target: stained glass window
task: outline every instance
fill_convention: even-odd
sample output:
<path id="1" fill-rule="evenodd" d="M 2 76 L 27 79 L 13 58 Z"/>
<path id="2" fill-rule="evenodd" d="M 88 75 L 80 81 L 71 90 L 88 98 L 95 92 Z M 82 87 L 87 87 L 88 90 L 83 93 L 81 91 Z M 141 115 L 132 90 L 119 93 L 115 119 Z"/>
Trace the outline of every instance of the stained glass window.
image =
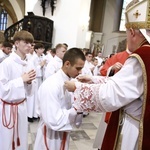
<path id="1" fill-rule="evenodd" d="M 0 18 L 0 30 L 3 31 L 7 28 L 7 12 L 2 8 L 1 7 Z"/>

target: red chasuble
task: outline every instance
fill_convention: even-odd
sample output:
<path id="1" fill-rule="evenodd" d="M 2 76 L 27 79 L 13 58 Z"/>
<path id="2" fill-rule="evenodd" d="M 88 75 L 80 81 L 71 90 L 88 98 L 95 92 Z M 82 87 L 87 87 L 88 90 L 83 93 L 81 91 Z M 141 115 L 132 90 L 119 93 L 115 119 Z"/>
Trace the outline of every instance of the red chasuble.
<path id="1" fill-rule="evenodd" d="M 138 145 L 138 149 L 141 150 L 149 150 L 150 148 L 150 129 L 149 131 L 150 123 L 150 45 L 143 45 L 143 46 L 136 50 L 130 57 L 136 57 L 140 63 L 142 67 L 143 76 L 144 86 L 144 96 L 142 109 L 139 127 L 139 132 Z M 121 113 L 121 109 L 114 112 L 113 112 L 108 125 L 104 138 L 102 146 L 102 150 L 114 150 L 116 149 L 118 136 L 120 132 L 119 129 L 119 121 L 122 115 Z"/>
<path id="2" fill-rule="evenodd" d="M 100 71 L 100 73 L 102 76 L 106 76 L 107 74 L 107 72 L 108 68 L 115 64 L 116 62 L 120 62 L 121 64 L 125 64 L 124 63 L 128 57 L 129 55 L 130 54 L 126 52 L 128 51 L 122 51 L 124 52 L 120 52 L 116 54 L 107 60 L 103 66 Z"/>

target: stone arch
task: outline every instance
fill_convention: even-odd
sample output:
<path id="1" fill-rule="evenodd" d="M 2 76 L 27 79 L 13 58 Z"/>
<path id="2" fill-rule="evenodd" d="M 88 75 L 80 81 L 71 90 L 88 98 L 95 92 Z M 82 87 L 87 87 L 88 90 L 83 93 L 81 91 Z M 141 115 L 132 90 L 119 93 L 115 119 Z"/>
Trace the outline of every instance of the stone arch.
<path id="1" fill-rule="evenodd" d="M 3 1 L 5 0 L 0 0 L 0 2 L 4 9 L 5 9 L 12 20 L 13 24 L 14 23 L 23 18 L 25 13 L 25 0 L 20 0 L 22 1 L 18 0 L 14 0 L 13 2 L 8 0 Z M 22 14 L 22 16 L 20 17 L 17 16 L 17 14 Z M 16 4 L 16 7 L 13 6 Z"/>
<path id="2" fill-rule="evenodd" d="M 4 37 L 4 33 L 0 31 L 0 43 L 4 42 L 5 38 Z"/>

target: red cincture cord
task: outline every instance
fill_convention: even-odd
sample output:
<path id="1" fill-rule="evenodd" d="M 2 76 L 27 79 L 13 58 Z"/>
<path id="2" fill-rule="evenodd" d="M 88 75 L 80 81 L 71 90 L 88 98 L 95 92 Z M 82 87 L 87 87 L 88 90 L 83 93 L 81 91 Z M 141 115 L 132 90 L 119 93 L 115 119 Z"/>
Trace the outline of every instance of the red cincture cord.
<path id="1" fill-rule="evenodd" d="M 13 133 L 12 146 L 12 150 L 15 150 L 15 139 L 14 141 L 15 133 L 15 125 L 17 124 L 17 146 L 20 146 L 20 142 L 18 130 L 18 105 L 24 102 L 25 100 L 25 99 L 18 103 L 10 103 L 5 101 L 1 99 L 2 103 L 3 101 L 2 114 L 2 120 L 3 126 L 7 128 L 8 129 L 13 129 Z M 6 115 L 5 106 L 8 105 L 10 106 L 10 110 L 9 119 Z"/>
<path id="2" fill-rule="evenodd" d="M 60 150 L 65 150 L 65 146 L 66 142 L 67 132 L 64 132 L 63 134 L 63 138 L 61 144 Z M 46 148 L 46 150 L 51 150 L 48 148 L 47 139 L 46 141 L 47 128 L 45 124 L 44 126 L 44 141 Z"/>

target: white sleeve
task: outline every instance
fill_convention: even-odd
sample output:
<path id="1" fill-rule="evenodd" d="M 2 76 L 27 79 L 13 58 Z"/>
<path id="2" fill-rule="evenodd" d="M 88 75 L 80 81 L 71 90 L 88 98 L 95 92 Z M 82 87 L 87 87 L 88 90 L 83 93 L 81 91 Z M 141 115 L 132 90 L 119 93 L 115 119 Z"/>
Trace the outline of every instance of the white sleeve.
<path id="1" fill-rule="evenodd" d="M 0 78 L 0 98 L 4 100 L 4 101 L 11 102 L 16 102 L 22 100 L 26 97 L 25 93 L 24 83 L 21 77 L 19 77 L 14 79 L 12 78 L 11 80 L 11 76 L 13 76 L 13 74 L 10 70 L 10 69 L 5 63 L 1 63 L 0 66 L 1 73 Z"/>
<path id="2" fill-rule="evenodd" d="M 44 122 L 47 126 L 53 130 L 58 131 L 68 131 L 72 130 L 72 124 L 73 124 L 77 113 L 76 112 L 74 108 L 68 109 L 62 108 L 60 102 L 61 104 L 60 97 L 64 95 L 60 95 L 60 89 L 54 85 L 52 83 L 49 87 L 48 83 L 49 85 L 48 81 L 47 84 L 43 85 L 39 88 L 38 95 L 39 104 L 40 108 L 40 114 Z"/>
<path id="3" fill-rule="evenodd" d="M 143 79 L 141 66 L 136 58 L 129 58 L 125 63 L 121 70 L 114 75 L 114 76 L 107 78 L 106 82 L 105 83 L 93 84 L 78 84 L 74 93 L 75 94 L 75 98 L 74 107 L 79 111 L 94 111 L 107 112 L 111 112 L 116 110 L 138 99 L 142 95 L 143 91 Z"/>
<path id="4" fill-rule="evenodd" d="M 32 96 L 34 94 L 36 87 L 36 83 L 37 85 L 36 80 L 33 80 L 31 84 L 29 84 L 25 83 L 24 85 L 26 92 L 26 96 Z"/>
<path id="5" fill-rule="evenodd" d="M 75 120 L 75 127 L 79 128 L 82 123 L 83 115 L 83 113 L 79 114 L 77 114 Z"/>
<path id="6" fill-rule="evenodd" d="M 56 68 L 53 62 L 51 60 L 46 67 L 45 72 L 45 78 L 47 78 L 56 72 Z"/>

